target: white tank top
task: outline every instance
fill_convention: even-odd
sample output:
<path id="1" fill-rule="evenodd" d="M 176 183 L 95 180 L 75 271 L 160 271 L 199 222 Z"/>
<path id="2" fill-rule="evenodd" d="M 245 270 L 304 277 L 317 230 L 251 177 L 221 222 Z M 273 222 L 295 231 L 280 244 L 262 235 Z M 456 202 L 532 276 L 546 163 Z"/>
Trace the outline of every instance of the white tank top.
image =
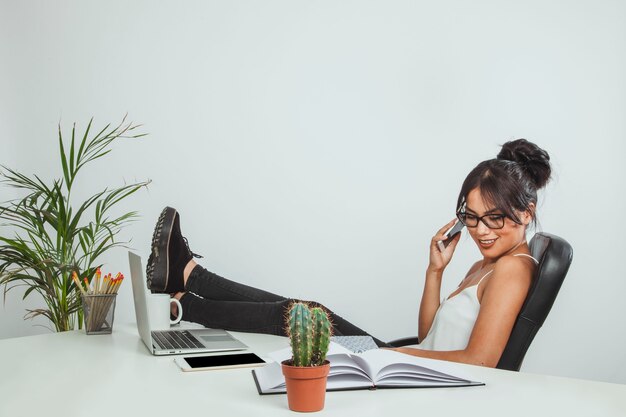
<path id="1" fill-rule="evenodd" d="M 481 278 L 477 284 L 467 287 L 459 293 L 452 297 L 448 297 L 442 301 L 436 313 L 429 331 L 424 340 L 418 345 L 412 346 L 420 349 L 440 351 L 462 350 L 466 348 L 475 323 L 480 310 L 480 303 L 478 299 L 477 292 L 478 286 L 483 279 L 493 271 L 493 268 Z M 532 259 L 537 265 L 538 261 L 531 256 L 526 254 L 516 254 L 515 256 L 526 256 Z"/>

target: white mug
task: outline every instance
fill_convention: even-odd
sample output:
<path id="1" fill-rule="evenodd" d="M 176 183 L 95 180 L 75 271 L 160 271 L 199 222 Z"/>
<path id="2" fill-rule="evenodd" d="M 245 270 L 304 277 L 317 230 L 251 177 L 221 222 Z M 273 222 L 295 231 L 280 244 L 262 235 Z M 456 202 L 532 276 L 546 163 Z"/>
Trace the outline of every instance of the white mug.
<path id="1" fill-rule="evenodd" d="M 169 294 L 148 294 L 148 310 L 149 314 L 150 330 L 168 330 L 170 326 L 179 323 L 182 318 L 182 306 L 178 300 L 174 298 L 171 298 Z M 171 303 L 175 303 L 178 309 L 178 313 L 175 320 L 170 320 Z"/>

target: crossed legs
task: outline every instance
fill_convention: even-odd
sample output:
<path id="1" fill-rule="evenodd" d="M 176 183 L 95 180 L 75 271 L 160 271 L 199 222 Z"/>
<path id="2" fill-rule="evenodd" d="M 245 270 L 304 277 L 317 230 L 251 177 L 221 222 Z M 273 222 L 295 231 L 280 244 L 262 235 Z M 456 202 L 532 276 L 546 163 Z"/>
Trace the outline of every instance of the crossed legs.
<path id="1" fill-rule="evenodd" d="M 148 285 L 151 291 L 172 293 L 180 301 L 183 308 L 183 319 L 199 323 L 207 327 L 218 328 L 235 331 L 262 333 L 285 336 L 284 320 L 288 306 L 296 300 L 284 297 L 259 289 L 226 279 L 205 269 L 193 260 L 194 255 L 189 249 L 185 240 L 180 233 L 179 215 L 174 209 L 166 207 L 158 220 L 153 239 L 151 255 L 147 265 Z M 335 335 L 367 335 L 369 334 L 318 303 L 310 302 L 310 304 L 322 307 L 329 313 Z M 380 346 L 388 346 L 383 342 L 375 338 L 375 342 Z"/>

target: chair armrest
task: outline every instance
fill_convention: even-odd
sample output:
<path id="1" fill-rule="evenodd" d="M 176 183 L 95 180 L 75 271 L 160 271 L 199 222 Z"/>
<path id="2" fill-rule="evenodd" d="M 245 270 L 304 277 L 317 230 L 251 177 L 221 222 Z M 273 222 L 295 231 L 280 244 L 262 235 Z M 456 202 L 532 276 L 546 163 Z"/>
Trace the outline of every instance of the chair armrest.
<path id="1" fill-rule="evenodd" d="M 410 345 L 414 345 L 419 343 L 419 341 L 418 337 L 406 337 L 404 338 L 398 339 L 388 342 L 389 345 L 393 347 L 400 347 Z"/>

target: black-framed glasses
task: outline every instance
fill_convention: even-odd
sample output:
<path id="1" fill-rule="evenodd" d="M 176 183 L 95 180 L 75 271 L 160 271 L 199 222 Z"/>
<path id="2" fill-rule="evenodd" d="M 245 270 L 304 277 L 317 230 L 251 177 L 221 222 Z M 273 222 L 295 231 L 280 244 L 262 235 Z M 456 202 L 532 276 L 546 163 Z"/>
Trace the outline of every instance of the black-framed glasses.
<path id="1" fill-rule="evenodd" d="M 480 220 L 485 226 L 491 229 L 501 229 L 504 227 L 505 221 L 506 216 L 502 214 L 487 214 L 479 217 L 475 215 L 463 212 L 457 213 L 457 218 L 467 227 L 477 227 Z"/>

